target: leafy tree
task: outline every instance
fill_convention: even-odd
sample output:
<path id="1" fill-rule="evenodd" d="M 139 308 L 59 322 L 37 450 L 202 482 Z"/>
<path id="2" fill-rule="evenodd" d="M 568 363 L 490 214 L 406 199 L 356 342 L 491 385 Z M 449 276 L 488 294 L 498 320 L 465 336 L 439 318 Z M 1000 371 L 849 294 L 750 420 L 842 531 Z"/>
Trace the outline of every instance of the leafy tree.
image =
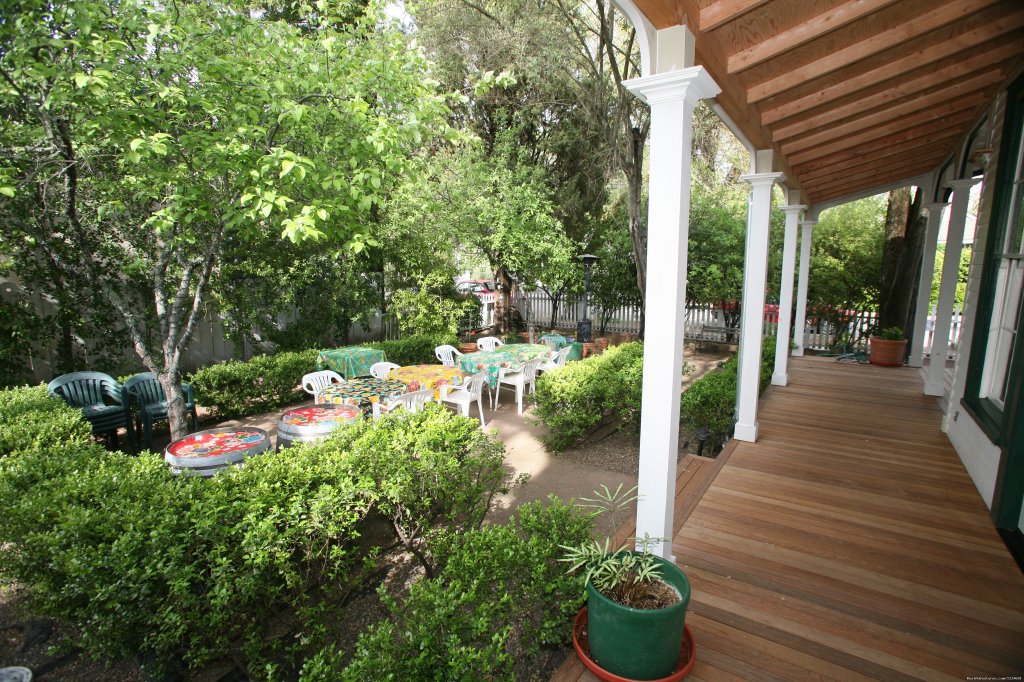
<path id="1" fill-rule="evenodd" d="M 241 2 L 150 3 L 140 0 L 22 1 L 9 4 L 0 24 L 0 104 L 7 119 L 0 136 L 5 158 L 0 169 L 3 248 L 14 258 L 16 270 L 48 272 L 32 284 L 61 301 L 63 292 L 95 292 L 98 306 L 116 311 L 145 367 L 157 373 L 169 397 L 172 435 L 184 434 L 185 416 L 177 366 L 218 277 L 223 254 L 274 233 L 292 241 L 317 240 L 338 244 L 357 255 L 373 244 L 373 219 L 389 187 L 408 169 L 410 155 L 439 130 L 446 108 L 427 77 L 424 59 L 372 13 L 351 26 L 351 13 L 336 19 L 331 2 L 299 6 L 306 26 L 266 20 Z"/>

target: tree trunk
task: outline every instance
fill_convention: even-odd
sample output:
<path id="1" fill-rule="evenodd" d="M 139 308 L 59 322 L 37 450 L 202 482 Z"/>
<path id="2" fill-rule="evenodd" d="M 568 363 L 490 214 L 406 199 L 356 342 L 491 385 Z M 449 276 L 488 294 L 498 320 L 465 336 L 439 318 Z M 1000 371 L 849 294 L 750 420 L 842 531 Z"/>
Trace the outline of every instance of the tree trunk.
<path id="1" fill-rule="evenodd" d="M 181 379 L 177 371 L 157 372 L 158 378 L 164 390 L 168 405 L 168 418 L 170 430 L 170 437 L 172 441 L 183 437 L 188 434 L 188 412 L 185 405 L 185 398 L 181 383 Z"/>
<path id="2" fill-rule="evenodd" d="M 646 236 L 642 216 L 643 166 L 643 150 L 647 134 L 634 128 L 631 140 L 632 150 L 632 163 L 623 168 L 628 184 L 628 206 L 629 230 L 632 242 L 637 276 L 637 285 L 640 292 L 641 307 L 646 300 Z"/>
<path id="3" fill-rule="evenodd" d="M 898 326 L 909 339 L 911 335 L 914 314 L 916 289 L 915 285 L 921 260 L 921 249 L 926 221 L 921 216 L 922 191 L 918 189 L 912 201 L 909 187 L 890 191 L 886 216 L 878 324 L 879 330 Z"/>
<path id="4" fill-rule="evenodd" d="M 497 334 L 504 334 L 512 329 L 512 291 L 514 283 L 507 269 L 503 266 L 499 266 L 495 273 L 495 279 L 500 295 L 496 298 L 494 330 Z"/>

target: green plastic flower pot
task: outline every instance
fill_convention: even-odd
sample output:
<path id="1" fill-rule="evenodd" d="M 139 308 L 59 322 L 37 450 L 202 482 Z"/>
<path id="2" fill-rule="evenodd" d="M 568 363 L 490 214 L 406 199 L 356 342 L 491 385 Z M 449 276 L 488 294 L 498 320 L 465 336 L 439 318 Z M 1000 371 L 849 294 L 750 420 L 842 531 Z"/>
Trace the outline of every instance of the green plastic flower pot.
<path id="1" fill-rule="evenodd" d="M 631 680 L 657 680 L 671 674 L 676 667 L 684 633 L 685 618 L 691 593 L 690 584 L 684 573 L 674 564 L 656 557 L 661 567 L 662 579 L 679 593 L 681 601 L 671 606 L 658 609 L 636 609 L 619 604 L 604 596 L 588 582 L 588 634 L 590 650 L 594 660 L 607 671 Z"/>

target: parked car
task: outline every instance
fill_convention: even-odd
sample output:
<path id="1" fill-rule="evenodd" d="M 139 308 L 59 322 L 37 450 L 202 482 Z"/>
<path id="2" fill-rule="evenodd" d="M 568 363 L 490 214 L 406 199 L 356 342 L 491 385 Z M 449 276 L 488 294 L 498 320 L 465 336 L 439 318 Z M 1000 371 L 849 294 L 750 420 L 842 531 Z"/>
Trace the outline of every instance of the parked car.
<path id="1" fill-rule="evenodd" d="M 492 294 L 496 292 L 495 284 L 492 280 L 470 279 L 461 280 L 456 283 L 456 288 L 460 293 L 467 294 L 473 293 L 479 296 L 485 294 Z"/>

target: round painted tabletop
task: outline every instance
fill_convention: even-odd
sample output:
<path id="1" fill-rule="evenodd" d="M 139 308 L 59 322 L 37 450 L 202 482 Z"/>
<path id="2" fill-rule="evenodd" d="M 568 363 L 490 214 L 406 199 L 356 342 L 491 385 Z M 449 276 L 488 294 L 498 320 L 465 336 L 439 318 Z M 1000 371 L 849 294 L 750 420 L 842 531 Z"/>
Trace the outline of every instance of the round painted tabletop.
<path id="1" fill-rule="evenodd" d="M 265 451 L 270 448 L 270 436 L 266 431 L 253 427 L 228 427 L 196 432 L 170 443 L 165 450 L 165 460 L 173 466 L 196 467 L 205 467 L 238 461 L 249 455 Z"/>
<path id="2" fill-rule="evenodd" d="M 304 407 L 291 410 L 283 414 L 279 424 L 293 427 L 342 425 L 357 422 L 362 416 L 362 412 L 359 407 L 345 404 L 333 404 L 329 403 Z"/>

